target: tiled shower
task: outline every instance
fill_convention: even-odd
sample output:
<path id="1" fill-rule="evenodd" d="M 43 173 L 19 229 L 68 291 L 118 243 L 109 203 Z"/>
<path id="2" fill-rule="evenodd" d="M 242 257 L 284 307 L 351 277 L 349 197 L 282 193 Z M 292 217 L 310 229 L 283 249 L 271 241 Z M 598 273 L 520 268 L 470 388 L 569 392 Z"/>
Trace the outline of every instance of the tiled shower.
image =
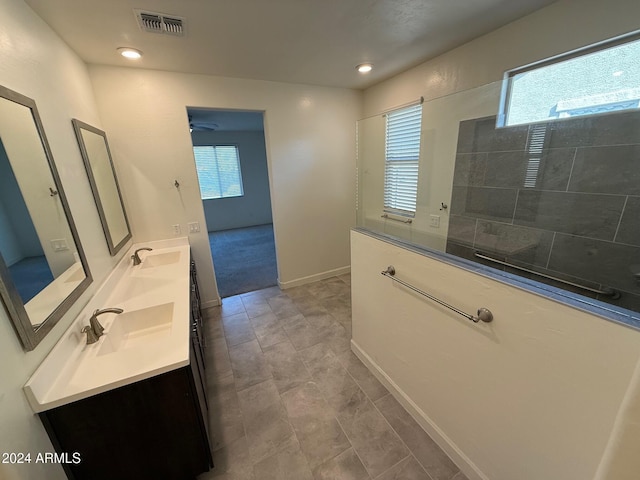
<path id="1" fill-rule="evenodd" d="M 501 128 L 496 128 L 496 116 L 462 121 L 459 126 L 450 220 L 446 251 L 450 253 L 585 295 L 632 310 L 640 311 L 640 112 L 621 112 L 585 117 L 561 119 L 543 123 Z M 596 290 L 616 290 L 620 297 L 598 294 L 480 259 L 477 253 Z"/>

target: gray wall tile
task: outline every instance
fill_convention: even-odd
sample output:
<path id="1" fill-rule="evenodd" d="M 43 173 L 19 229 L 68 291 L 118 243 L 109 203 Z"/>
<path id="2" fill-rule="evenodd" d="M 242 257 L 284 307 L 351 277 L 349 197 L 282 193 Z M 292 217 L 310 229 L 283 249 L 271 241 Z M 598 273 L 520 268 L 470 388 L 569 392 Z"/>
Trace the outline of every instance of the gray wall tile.
<path id="1" fill-rule="evenodd" d="M 522 188 L 524 184 L 529 156 L 525 151 L 512 151 L 510 152 L 496 152 L 488 154 L 486 171 L 484 181 L 484 186 Z"/>
<path id="2" fill-rule="evenodd" d="M 576 150 L 573 148 L 557 148 L 544 151 L 542 156 L 537 180 L 535 188 L 542 190 L 553 190 L 566 191 L 567 188 Z"/>
<path id="3" fill-rule="evenodd" d="M 475 248 L 496 258 L 507 258 L 507 262 L 515 260 L 533 265 L 546 266 L 553 239 L 553 232 L 486 221 L 479 221 L 475 241 Z"/>
<path id="4" fill-rule="evenodd" d="M 511 222 L 513 215 L 516 199 L 517 190 L 513 189 L 508 189 L 485 187 L 453 187 L 451 206 L 451 214 L 464 215 L 470 217 L 482 218 L 486 219 Z"/>
<path id="5" fill-rule="evenodd" d="M 591 132 L 591 117 L 580 117 L 573 119 L 565 119 L 549 122 L 548 139 L 548 148 L 555 148 L 579 147 L 591 144 L 589 139 L 593 136 Z"/>
<path id="6" fill-rule="evenodd" d="M 620 196 L 536 191 L 528 191 L 522 190 L 519 194 L 514 220 L 515 224 L 533 227 L 541 229 L 591 237 L 600 239 L 613 240 L 623 207 L 625 197 Z"/>
<path id="7" fill-rule="evenodd" d="M 640 246 L 640 197 L 628 197 L 622 218 L 615 241 L 618 242 Z"/>
<path id="8" fill-rule="evenodd" d="M 453 185 L 461 185 L 465 186 L 469 185 L 480 186 L 484 184 L 484 178 L 487 160 L 487 153 L 481 153 L 477 154 L 474 153 L 470 154 L 460 154 L 456 155 L 454 176 L 453 179 Z"/>
<path id="9" fill-rule="evenodd" d="M 598 300 L 623 308 L 637 312 L 640 312 L 640 295 L 633 294 L 625 291 L 621 291 L 621 297 L 618 299 L 613 299 L 605 297 L 599 296 Z"/>
<path id="10" fill-rule="evenodd" d="M 565 272 L 576 277 L 593 280 L 607 286 L 624 290 L 634 294 L 640 294 L 640 286 L 633 276 L 632 265 L 640 265 L 640 248 L 587 238 L 561 234 L 557 234 L 554 243 L 549 264 L 549 269 Z"/>
<path id="11" fill-rule="evenodd" d="M 577 149 L 574 167 L 569 186 L 570 191 L 597 193 L 607 193 L 627 195 L 640 195 L 640 145 L 617 146 L 584 148 Z"/>
<path id="12" fill-rule="evenodd" d="M 477 219 L 458 215 L 451 215 L 449 221 L 449 225 L 447 241 L 452 241 L 461 245 L 473 246 Z"/>
<path id="13" fill-rule="evenodd" d="M 459 127 L 457 147 L 457 153 L 470 153 L 474 151 L 475 135 L 476 135 L 475 131 L 476 127 L 477 119 L 473 119 L 469 120 L 466 120 L 459 123 Z"/>
<path id="14" fill-rule="evenodd" d="M 448 239 L 446 246 L 446 253 L 453 255 L 457 257 L 478 262 L 490 266 L 494 266 L 495 264 L 486 263 L 474 257 L 474 251 L 473 247 L 465 245 L 461 245 L 455 242 Z"/>
<path id="15" fill-rule="evenodd" d="M 632 111 L 549 121 L 542 125 L 547 131 L 533 190 L 524 185 L 532 154 L 527 151 L 531 125 L 495 129 L 495 116 L 460 122 L 446 252 L 481 263 L 473 254 L 478 249 L 492 256 L 569 280 L 596 286 L 616 282 L 631 290 L 617 304 L 626 304 L 640 311 L 634 294 L 636 286 L 614 277 L 629 274 L 620 270 L 632 260 L 627 255 L 635 255 L 635 250 L 623 252 L 625 246 L 640 246 L 640 124 L 640 112 Z M 588 267 L 594 263 L 578 259 L 580 250 L 565 251 L 568 235 L 592 238 L 601 248 L 615 256 L 610 265 L 597 268 Z M 546 266 L 555 233 L 563 234 L 552 255 L 555 264 Z M 544 281 L 571 291 L 581 291 L 557 282 Z M 615 243 L 623 244 L 623 250 L 609 247 L 615 236 Z M 486 263 L 497 269 L 519 273 L 495 264 Z M 520 273 L 519 275 L 541 281 L 540 277 Z M 622 209 L 627 199 L 624 215 Z"/>
<path id="16" fill-rule="evenodd" d="M 475 128 L 475 139 L 474 152 L 489 152 L 525 150 L 528 136 L 528 126 L 516 126 L 512 127 L 496 128 L 496 117 L 489 117 L 477 121 Z"/>
<path id="17" fill-rule="evenodd" d="M 592 117 L 591 124 L 592 128 L 590 132 L 589 145 L 620 145 L 625 144 L 640 143 L 640 113 L 637 111 L 628 111 L 615 113 L 599 115 Z"/>

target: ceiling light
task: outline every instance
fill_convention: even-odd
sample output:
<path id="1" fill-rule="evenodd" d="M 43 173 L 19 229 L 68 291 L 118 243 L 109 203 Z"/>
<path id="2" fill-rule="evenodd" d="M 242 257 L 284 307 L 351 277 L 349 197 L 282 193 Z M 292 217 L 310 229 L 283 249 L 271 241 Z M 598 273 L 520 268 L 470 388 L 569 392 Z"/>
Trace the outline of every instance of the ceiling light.
<path id="1" fill-rule="evenodd" d="M 122 55 L 122 56 L 128 59 L 138 59 L 142 57 L 142 52 L 139 50 L 133 48 L 125 47 L 121 47 L 116 50 Z"/>
<path id="2" fill-rule="evenodd" d="M 614 77 L 618 77 L 624 74 L 624 71 L 617 71 L 612 74 Z"/>
<path id="3" fill-rule="evenodd" d="M 373 66 L 372 64 L 368 63 L 362 63 L 364 64 L 359 64 L 356 68 L 358 72 L 364 74 L 368 73 L 372 70 Z"/>

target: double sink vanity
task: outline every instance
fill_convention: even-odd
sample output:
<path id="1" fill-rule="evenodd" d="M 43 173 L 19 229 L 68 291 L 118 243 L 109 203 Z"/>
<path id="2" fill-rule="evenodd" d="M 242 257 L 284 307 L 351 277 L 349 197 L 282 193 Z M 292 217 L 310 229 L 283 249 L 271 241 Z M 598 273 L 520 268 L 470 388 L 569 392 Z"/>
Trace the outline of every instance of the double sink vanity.
<path id="1" fill-rule="evenodd" d="M 80 453 L 81 462 L 64 465 L 69 478 L 81 479 L 146 478 L 181 479 L 192 478 L 211 467 L 212 461 L 208 430 L 208 410 L 204 369 L 202 322 L 196 274 L 187 238 L 144 243 L 151 249 L 138 252 L 141 263 L 134 266 L 130 255 L 141 247 L 134 244 L 24 387 L 29 404 L 39 415 L 58 453 Z M 81 332 L 95 312 L 107 308 L 112 310 L 97 316 L 105 332 L 93 343 L 87 343 L 88 336 Z"/>

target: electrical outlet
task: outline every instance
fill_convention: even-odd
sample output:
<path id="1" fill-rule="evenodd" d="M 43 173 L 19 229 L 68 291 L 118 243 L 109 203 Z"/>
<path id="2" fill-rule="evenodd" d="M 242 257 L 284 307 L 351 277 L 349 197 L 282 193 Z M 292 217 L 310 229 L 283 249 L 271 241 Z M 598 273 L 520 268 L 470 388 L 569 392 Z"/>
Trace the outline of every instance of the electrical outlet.
<path id="1" fill-rule="evenodd" d="M 179 224 L 175 224 L 173 225 L 172 226 L 172 230 L 175 236 L 176 235 L 180 235 L 181 231 L 180 225 Z"/>
<path id="2" fill-rule="evenodd" d="M 192 222 L 188 224 L 189 232 L 190 233 L 196 233 L 200 232 L 200 226 L 198 222 Z"/>
<path id="3" fill-rule="evenodd" d="M 438 215 L 430 215 L 430 224 L 429 222 L 430 227 L 435 228 L 439 228 L 440 226 L 440 216 Z"/>
<path id="4" fill-rule="evenodd" d="M 65 251 L 69 249 L 65 238 L 61 239 L 55 239 L 51 240 L 51 244 L 52 248 L 55 252 Z"/>

